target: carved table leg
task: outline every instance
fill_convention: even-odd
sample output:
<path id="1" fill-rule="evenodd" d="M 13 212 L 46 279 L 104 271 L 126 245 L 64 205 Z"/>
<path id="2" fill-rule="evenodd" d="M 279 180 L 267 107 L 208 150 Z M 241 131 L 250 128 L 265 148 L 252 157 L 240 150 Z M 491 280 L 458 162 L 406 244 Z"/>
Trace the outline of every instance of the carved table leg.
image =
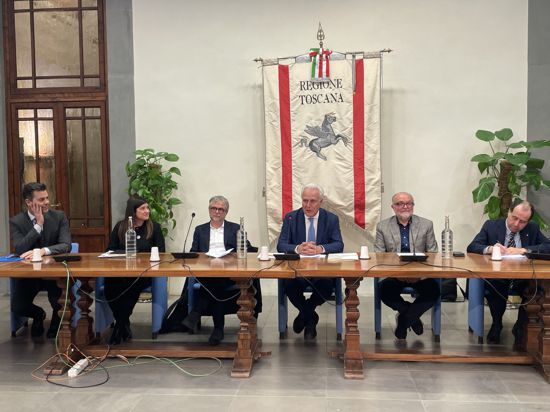
<path id="1" fill-rule="evenodd" d="M 74 310 L 72 304 L 74 300 L 71 293 L 67 294 L 67 283 L 66 278 L 59 278 L 57 281 L 57 285 L 62 291 L 58 302 L 60 306 L 58 313 L 60 318 L 60 327 L 57 339 L 57 350 L 61 353 L 66 353 L 70 356 L 74 354 L 68 352 L 69 346 L 72 342 L 71 320 L 73 316 Z M 58 357 L 51 360 L 44 368 L 44 375 L 62 375 L 68 368 L 65 359 Z M 69 292 L 73 283 L 69 282 Z M 67 305 L 65 305 L 67 299 Z"/>
<path id="2" fill-rule="evenodd" d="M 536 358 L 539 370 L 545 379 L 550 382 L 550 280 L 542 280 L 541 283 L 544 290 L 544 294 L 542 302 L 542 309 L 540 313 L 540 319 L 542 327 L 541 326 L 538 342 L 538 353 Z"/>
<path id="3" fill-rule="evenodd" d="M 238 333 L 237 348 L 234 359 L 231 377 L 249 377 L 251 373 L 253 363 L 256 357 L 258 346 L 256 318 L 254 316 L 254 310 L 256 303 L 255 295 L 256 291 L 252 284 L 251 279 L 233 279 L 240 290 L 240 296 L 237 303 L 240 307 L 237 313 L 240 323 L 240 329 Z"/>
<path id="4" fill-rule="evenodd" d="M 360 349 L 360 335 L 358 327 L 358 320 L 360 315 L 358 310 L 359 300 L 357 292 L 361 278 L 345 278 L 346 290 L 346 298 L 345 302 L 346 310 L 346 314 L 345 327 L 346 325 L 345 338 L 344 369 L 344 374 L 345 378 L 356 379 L 364 379 L 363 368 L 363 355 Z"/>
<path id="5" fill-rule="evenodd" d="M 524 293 L 529 302 L 525 308 L 528 319 L 524 336 L 526 337 L 526 342 L 522 342 L 524 349 L 531 353 L 536 352 L 538 348 L 538 337 L 542 325 L 539 316 L 541 310 L 543 295 L 541 292 L 540 287 L 535 288 L 534 281 L 530 281 L 528 287 Z M 537 292 L 537 296 L 533 296 L 535 292 Z"/>
<path id="6" fill-rule="evenodd" d="M 73 282 L 69 282 L 69 292 L 66 288 L 66 278 L 61 278 L 57 280 L 57 285 L 61 288 L 62 292 L 59 301 L 60 308 L 58 313 L 61 321 L 60 324 L 60 328 L 58 336 L 58 348 L 60 352 L 65 352 L 72 342 L 71 321 L 74 314 L 73 304 L 74 298 L 70 292 Z M 67 302 L 65 310 L 64 309 L 66 299 Z"/>
<path id="7" fill-rule="evenodd" d="M 90 307 L 93 302 L 92 298 L 88 295 L 94 290 L 90 284 L 90 279 L 84 278 L 85 279 L 80 278 L 81 283 L 79 297 L 77 304 L 80 310 L 80 317 L 77 323 L 75 331 L 75 344 L 81 348 L 89 344 L 94 337 L 92 325 L 93 325 L 93 318 L 89 317 Z"/>

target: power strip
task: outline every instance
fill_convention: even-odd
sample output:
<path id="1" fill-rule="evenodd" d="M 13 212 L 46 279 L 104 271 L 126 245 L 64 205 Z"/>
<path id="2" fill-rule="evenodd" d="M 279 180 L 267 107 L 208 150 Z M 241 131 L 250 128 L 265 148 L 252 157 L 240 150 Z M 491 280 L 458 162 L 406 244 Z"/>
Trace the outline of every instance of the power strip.
<path id="1" fill-rule="evenodd" d="M 84 358 L 80 360 L 73 366 L 72 366 L 68 372 L 68 377 L 73 378 L 77 376 L 88 366 L 89 362 L 87 358 Z"/>

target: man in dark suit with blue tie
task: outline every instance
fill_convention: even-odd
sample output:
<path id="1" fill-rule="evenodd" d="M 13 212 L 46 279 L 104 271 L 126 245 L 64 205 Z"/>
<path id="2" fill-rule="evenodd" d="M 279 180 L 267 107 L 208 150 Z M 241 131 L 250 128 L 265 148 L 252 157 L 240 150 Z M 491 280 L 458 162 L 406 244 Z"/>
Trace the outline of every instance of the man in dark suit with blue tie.
<path id="1" fill-rule="evenodd" d="M 71 248 L 71 240 L 68 219 L 62 211 L 50 210 L 48 193 L 45 183 L 27 183 L 23 188 L 23 198 L 28 210 L 22 212 L 10 219 L 10 230 L 12 245 L 19 256 L 27 261 L 33 257 L 33 249 L 40 249 L 40 256 L 70 252 Z M 16 315 L 33 318 L 33 323 L 31 329 L 31 335 L 35 337 L 42 335 L 44 331 L 43 322 L 45 318 L 45 311 L 40 307 L 32 303 L 34 299 L 40 290 L 48 291 L 48 298 L 53 310 L 52 320 L 47 335 L 48 339 L 55 337 L 60 320 L 58 314 L 60 307 L 58 301 L 61 294 L 61 290 L 54 280 L 19 278 L 15 280 L 15 287 L 12 292 L 11 309 Z"/>
<path id="2" fill-rule="evenodd" d="M 340 230 L 338 216 L 321 208 L 323 200 L 323 191 L 321 187 L 315 184 L 307 184 L 302 191 L 302 208 L 292 211 L 285 216 L 278 242 L 277 251 L 287 253 L 297 253 L 303 255 L 311 255 L 343 252 L 344 246 Z M 293 323 L 293 329 L 295 333 L 301 333 L 304 329 L 304 336 L 306 340 L 314 339 L 317 335 L 316 326 L 320 318 L 314 309 L 322 304 L 330 297 L 332 292 L 333 280 L 329 278 L 308 278 L 298 277 L 287 282 L 285 292 L 291 302 L 299 311 Z M 313 291 L 309 299 L 305 300 L 304 291 L 311 284 Z"/>
<path id="3" fill-rule="evenodd" d="M 486 221 L 481 230 L 475 237 L 468 247 L 466 252 L 482 254 L 492 254 L 494 248 L 500 248 L 503 255 L 522 254 L 530 251 L 550 253 L 550 242 L 541 232 L 537 224 L 530 221 L 534 212 L 534 208 L 529 202 L 518 200 L 512 202 L 506 219 L 492 220 Z M 487 343 L 500 344 L 500 335 L 502 328 L 502 318 L 506 309 L 506 304 L 512 280 L 508 279 L 485 279 L 489 285 L 486 289 L 486 295 L 492 318 L 492 325 L 487 336 Z M 523 305 L 518 312 L 518 319 L 512 330 L 516 344 L 521 344 L 524 334 L 524 328 L 527 318 Z M 521 294 L 527 285 L 526 281 L 517 281 L 513 283 L 513 288 Z"/>

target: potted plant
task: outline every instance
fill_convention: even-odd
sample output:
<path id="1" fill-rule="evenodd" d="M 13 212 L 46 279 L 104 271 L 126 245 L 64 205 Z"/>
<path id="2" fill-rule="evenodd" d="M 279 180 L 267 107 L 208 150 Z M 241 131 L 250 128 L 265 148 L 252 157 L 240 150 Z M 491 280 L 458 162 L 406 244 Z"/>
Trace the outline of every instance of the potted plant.
<path id="1" fill-rule="evenodd" d="M 514 134 L 508 127 L 494 132 L 483 130 L 478 130 L 475 135 L 479 139 L 489 143 L 491 154 L 479 154 L 472 157 L 471 161 L 476 163 L 482 176 L 477 187 L 472 191 L 474 203 L 485 202 L 484 211 L 490 219 L 496 219 L 507 216 L 508 209 L 514 200 L 525 195 L 527 189 L 531 188 L 537 190 L 550 187 L 550 180 L 544 180 L 541 174 L 545 161 L 532 156 L 532 150 L 550 145 L 550 140 L 523 141 L 508 143 Z M 542 230 L 547 230 L 548 225 L 536 211 L 532 219 L 538 223 Z"/>
<path id="2" fill-rule="evenodd" d="M 133 163 L 128 162 L 126 166 L 126 171 L 129 178 L 129 187 L 128 191 L 129 195 L 136 195 L 146 199 L 150 207 L 151 213 L 151 219 L 161 225 L 164 236 L 168 235 L 168 226 L 174 229 L 176 225 L 176 221 L 173 216 L 173 207 L 182 203 L 180 199 L 172 196 L 173 192 L 178 188 L 178 183 L 174 180 L 173 175 L 181 176 L 180 170 L 176 167 L 171 167 L 167 170 L 163 170 L 163 162 L 176 162 L 180 159 L 176 154 L 164 152 L 156 152 L 152 149 L 135 150 L 136 159 Z"/>

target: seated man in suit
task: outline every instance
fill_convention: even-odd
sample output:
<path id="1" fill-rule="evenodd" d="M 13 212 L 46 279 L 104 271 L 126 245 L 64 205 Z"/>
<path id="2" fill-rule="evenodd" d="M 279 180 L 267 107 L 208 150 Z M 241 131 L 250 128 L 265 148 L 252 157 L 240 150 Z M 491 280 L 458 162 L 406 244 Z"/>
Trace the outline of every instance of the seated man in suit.
<path id="1" fill-rule="evenodd" d="M 467 253 L 492 254 L 493 248 L 497 247 L 501 249 L 502 254 L 523 254 L 529 251 L 542 252 L 546 253 L 550 252 L 550 242 L 541 232 L 537 224 L 530 221 L 534 212 L 534 208 L 529 202 L 516 199 L 511 205 L 506 219 L 490 220 L 485 222 L 480 231 L 467 248 Z M 492 324 L 487 336 L 487 342 L 491 344 L 500 344 L 500 336 L 502 329 L 502 319 L 506 309 L 506 304 L 512 279 L 485 279 L 490 286 L 486 288 L 486 296 L 492 318 Z M 518 311 L 518 318 L 512 330 L 515 338 L 515 344 L 522 344 L 524 335 L 524 329 L 527 319 L 526 309 L 522 305 Z M 527 285 L 527 281 L 517 281 L 513 282 L 514 288 L 521 295 Z"/>
<path id="2" fill-rule="evenodd" d="M 31 260 L 34 248 L 40 248 L 41 256 L 69 252 L 71 248 L 71 240 L 68 220 L 63 211 L 49 210 L 49 198 L 45 183 L 27 183 L 23 188 L 23 197 L 27 210 L 18 214 L 10 219 L 10 230 L 12 245 L 19 256 L 26 260 Z M 56 335 L 60 320 L 58 313 L 60 306 L 58 301 L 61 295 L 61 290 L 57 285 L 55 280 L 16 278 L 11 303 L 11 311 L 17 315 L 32 318 L 31 336 L 36 337 L 41 336 L 44 332 L 43 322 L 46 316 L 42 308 L 32 303 L 39 291 L 46 290 L 50 304 L 53 309 L 52 320 L 47 333 L 47 338 L 52 338 Z"/>
<path id="3" fill-rule="evenodd" d="M 199 290 L 199 295 L 194 308 L 182 322 L 189 330 L 194 331 L 200 320 L 200 316 L 210 311 L 212 313 L 214 328 L 209 340 L 209 344 L 218 346 L 224 337 L 224 316 L 228 305 L 235 305 L 240 292 L 235 287 L 235 282 L 228 278 L 202 278 L 198 279 L 202 286 Z M 205 252 L 219 250 L 223 251 L 231 249 L 236 250 L 237 233 L 241 225 L 225 220 L 229 207 L 229 201 L 223 196 L 214 196 L 209 201 L 209 209 L 210 221 L 195 228 L 191 252 Z M 256 278 L 254 284 L 257 290 L 257 299 L 256 312 L 261 311 L 261 301 L 259 287 L 259 283 Z M 249 251 L 257 251 L 257 248 L 253 248 L 247 239 L 247 246 Z"/>
<path id="4" fill-rule="evenodd" d="M 344 246 L 340 232 L 339 221 L 337 216 L 321 208 L 324 194 L 320 186 L 313 184 L 307 184 L 302 191 L 302 208 L 292 211 L 285 216 L 278 242 L 277 251 L 287 253 L 297 253 L 303 255 L 311 255 L 327 253 L 338 253 L 343 251 Z M 314 309 L 322 304 L 330 297 L 332 292 L 333 280 L 329 278 L 311 278 L 307 279 L 298 277 L 287 282 L 285 292 L 291 302 L 299 311 L 293 323 L 293 329 L 295 333 L 300 333 L 305 329 L 304 336 L 305 340 L 314 339 L 317 335 L 316 326 L 320 318 Z M 305 299 L 304 292 L 308 285 L 312 286 L 313 291 L 309 299 Z"/>
<path id="5" fill-rule="evenodd" d="M 395 193 L 392 199 L 392 208 L 395 215 L 378 223 L 376 233 L 375 252 L 437 252 L 438 248 L 433 229 L 433 225 L 431 221 L 413 214 L 414 208 L 414 200 L 411 194 L 405 192 Z M 440 294 L 439 285 L 435 279 L 405 278 L 386 278 L 380 284 L 380 294 L 382 302 L 398 312 L 395 334 L 397 339 L 405 339 L 409 327 L 418 335 L 423 334 L 423 325 L 420 318 L 423 313 L 435 305 Z M 407 302 L 400 296 L 404 287 L 411 287 L 415 289 L 417 296 L 413 303 Z"/>

